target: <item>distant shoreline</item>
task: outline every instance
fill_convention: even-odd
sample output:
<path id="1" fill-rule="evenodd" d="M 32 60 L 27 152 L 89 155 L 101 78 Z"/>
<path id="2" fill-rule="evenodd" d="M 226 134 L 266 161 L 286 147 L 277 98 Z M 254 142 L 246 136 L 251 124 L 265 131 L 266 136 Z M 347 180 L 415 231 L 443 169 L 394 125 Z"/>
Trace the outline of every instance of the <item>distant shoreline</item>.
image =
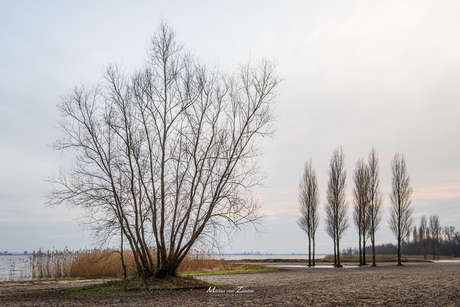
<path id="1" fill-rule="evenodd" d="M 226 260 L 242 260 L 246 259 L 255 260 L 282 259 L 287 260 L 292 260 L 296 259 L 303 260 L 308 260 L 308 254 L 216 254 L 211 256 L 215 258 L 220 258 Z M 315 254 L 315 259 L 324 259 L 328 254 Z"/>

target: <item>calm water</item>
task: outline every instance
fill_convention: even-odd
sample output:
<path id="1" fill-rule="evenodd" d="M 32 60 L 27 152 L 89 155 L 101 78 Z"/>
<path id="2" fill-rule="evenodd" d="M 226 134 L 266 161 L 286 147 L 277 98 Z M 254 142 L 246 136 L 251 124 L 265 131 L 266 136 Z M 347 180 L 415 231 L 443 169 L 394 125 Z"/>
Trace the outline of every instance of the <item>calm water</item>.
<path id="1" fill-rule="evenodd" d="M 0 255 L 0 281 L 13 281 L 28 280 L 32 279 L 31 275 L 30 262 L 31 262 L 30 257 L 32 256 L 20 255 Z M 308 260 L 308 255 L 277 254 L 273 255 L 261 254 L 247 254 L 245 255 L 215 255 L 216 259 L 234 260 L 253 259 L 304 259 Z M 315 259 L 323 259 L 325 255 L 315 255 Z"/>
<path id="2" fill-rule="evenodd" d="M 26 280 L 31 278 L 30 265 L 30 256 L 22 255 L 0 255 L 0 281 L 13 281 Z"/>
<path id="3" fill-rule="evenodd" d="M 308 253 L 307 255 L 301 254 L 303 255 L 281 254 L 247 254 L 237 255 L 231 254 L 233 255 L 215 255 L 215 258 L 229 260 L 236 260 L 251 259 L 249 260 L 256 259 L 304 259 L 308 260 Z M 315 259 L 322 259 L 326 256 L 324 255 L 315 255 Z"/>

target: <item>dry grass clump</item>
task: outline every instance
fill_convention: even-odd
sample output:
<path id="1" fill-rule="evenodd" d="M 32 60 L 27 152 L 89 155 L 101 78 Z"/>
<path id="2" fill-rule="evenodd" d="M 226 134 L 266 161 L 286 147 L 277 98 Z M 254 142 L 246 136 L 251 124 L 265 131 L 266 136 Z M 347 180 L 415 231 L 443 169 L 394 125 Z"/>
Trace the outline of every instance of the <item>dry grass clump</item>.
<path id="1" fill-rule="evenodd" d="M 118 251 L 109 249 L 102 250 L 98 249 L 73 251 L 66 249 L 62 251 L 42 251 L 41 248 L 38 252 L 34 252 L 31 258 L 31 274 L 33 279 L 56 278 L 81 277 L 87 278 L 108 277 L 117 277 L 122 273 L 120 255 Z"/>
<path id="2" fill-rule="evenodd" d="M 30 260 L 32 279 L 61 278 L 73 278 L 77 277 L 86 278 L 117 277 L 123 277 L 123 272 L 119 250 L 109 249 L 98 249 L 71 251 L 66 249 L 62 251 L 42 251 L 41 248 L 38 252 L 34 252 Z M 235 265 L 225 261 L 214 259 L 211 255 L 196 252 L 192 254 L 187 255 L 179 267 L 178 272 L 187 274 L 194 273 L 221 272 L 233 269 Z M 123 254 L 128 276 L 135 274 L 135 264 L 132 252 L 124 250 Z M 155 258 L 156 252 L 152 250 L 152 257 Z"/>
<path id="3" fill-rule="evenodd" d="M 187 273 L 185 274 L 194 273 L 198 273 L 219 272 L 228 271 L 234 269 L 235 265 L 222 259 L 222 260 L 215 259 L 211 255 L 207 254 L 199 253 L 193 254 L 188 254 L 185 258 L 181 264 L 178 269 L 179 273 Z"/>
<path id="4" fill-rule="evenodd" d="M 96 249 L 92 250 L 85 250 L 81 252 L 80 251 L 76 252 L 74 259 L 72 261 L 69 277 L 83 277 L 87 278 L 110 277 L 117 277 L 123 275 L 121 264 L 120 255 L 119 251 L 109 249 L 101 250 Z M 125 261 L 128 262 L 128 268 L 132 268 L 134 263 L 133 259 L 132 255 L 125 255 Z"/>
<path id="5" fill-rule="evenodd" d="M 67 249 L 63 251 L 42 251 L 41 248 L 38 252 L 34 252 L 30 259 L 31 271 L 31 275 L 33 279 L 39 279 L 52 277 L 57 276 L 68 276 L 70 269 L 70 260 L 71 252 Z"/>

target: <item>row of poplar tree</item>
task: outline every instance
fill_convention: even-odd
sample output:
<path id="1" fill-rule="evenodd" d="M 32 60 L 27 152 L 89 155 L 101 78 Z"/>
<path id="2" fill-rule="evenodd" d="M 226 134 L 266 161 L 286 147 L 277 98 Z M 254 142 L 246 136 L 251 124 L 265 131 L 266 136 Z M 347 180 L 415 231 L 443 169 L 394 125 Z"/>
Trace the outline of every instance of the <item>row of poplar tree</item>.
<path id="1" fill-rule="evenodd" d="M 401 247 L 402 254 L 413 255 L 420 255 L 424 256 L 424 259 L 430 258 L 435 259 L 439 259 L 439 256 L 460 257 L 460 231 L 456 230 L 454 226 L 446 226 L 442 227 L 438 215 L 434 214 L 427 218 L 425 215 L 421 217 L 419 226 L 414 226 L 412 230 L 412 235 L 402 242 Z M 377 254 L 395 254 L 397 251 L 397 246 L 391 243 L 386 243 L 384 244 L 376 245 L 375 248 Z M 358 248 L 349 247 L 342 250 L 342 254 L 359 254 Z M 372 252 L 370 247 L 367 247 L 365 252 L 370 253 Z"/>
<path id="2" fill-rule="evenodd" d="M 375 234 L 382 219 L 382 206 L 384 197 L 380 189 L 379 166 L 379 159 L 376 151 L 373 147 L 366 162 L 362 157 L 357 161 L 353 176 L 354 185 L 353 192 L 353 222 L 359 234 L 359 242 L 358 251 L 360 264 L 366 264 L 366 244 L 369 240 L 372 247 L 372 265 L 375 265 Z M 346 181 L 347 173 L 344 162 L 345 158 L 342 147 L 335 149 L 331 158 L 328 172 L 329 178 L 327 187 L 325 209 L 326 213 L 325 224 L 325 230 L 332 239 L 334 244 L 334 263 L 335 267 L 341 267 L 340 256 L 340 240 L 350 225 L 348 217 L 348 205 L 346 199 Z M 410 178 L 407 172 L 405 156 L 396 152 L 391 164 L 392 174 L 392 190 L 389 196 L 391 204 L 389 226 L 397 240 L 398 265 L 401 265 L 401 247 L 405 240 L 410 234 L 413 227 L 414 220 L 412 216 L 413 210 L 411 203 L 412 188 L 410 184 Z M 304 172 L 299 184 L 299 190 L 300 216 L 297 224 L 308 234 L 309 256 L 309 266 L 315 266 L 315 236 L 319 223 L 319 206 L 320 202 L 319 189 L 316 172 L 313 167 L 311 159 L 306 162 Z"/>

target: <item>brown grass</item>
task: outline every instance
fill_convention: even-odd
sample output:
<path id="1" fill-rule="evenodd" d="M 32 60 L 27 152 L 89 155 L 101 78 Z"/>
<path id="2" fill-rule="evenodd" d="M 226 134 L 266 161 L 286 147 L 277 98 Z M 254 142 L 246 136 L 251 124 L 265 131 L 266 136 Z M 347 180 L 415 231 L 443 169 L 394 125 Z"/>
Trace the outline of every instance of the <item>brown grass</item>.
<path id="1" fill-rule="evenodd" d="M 71 251 L 67 249 L 63 251 L 44 251 L 40 250 L 31 256 L 31 278 L 36 279 L 63 278 L 72 278 L 79 277 L 83 278 L 122 277 L 123 273 L 119 251 L 111 249 L 98 249 Z M 195 253 L 186 256 L 179 268 L 177 272 L 186 274 L 228 271 L 234 269 L 236 265 L 225 261 L 214 259 L 211 255 L 200 253 Z M 132 253 L 128 251 L 124 251 L 124 259 L 128 276 L 135 274 L 135 265 Z"/>
<path id="2" fill-rule="evenodd" d="M 179 268 L 179 273 L 187 273 L 185 274 L 194 273 L 200 273 L 219 272 L 228 271 L 233 269 L 237 266 L 231 263 L 224 260 L 220 260 L 213 258 L 210 254 L 196 253 L 187 255 L 183 262 L 181 264 Z"/>

